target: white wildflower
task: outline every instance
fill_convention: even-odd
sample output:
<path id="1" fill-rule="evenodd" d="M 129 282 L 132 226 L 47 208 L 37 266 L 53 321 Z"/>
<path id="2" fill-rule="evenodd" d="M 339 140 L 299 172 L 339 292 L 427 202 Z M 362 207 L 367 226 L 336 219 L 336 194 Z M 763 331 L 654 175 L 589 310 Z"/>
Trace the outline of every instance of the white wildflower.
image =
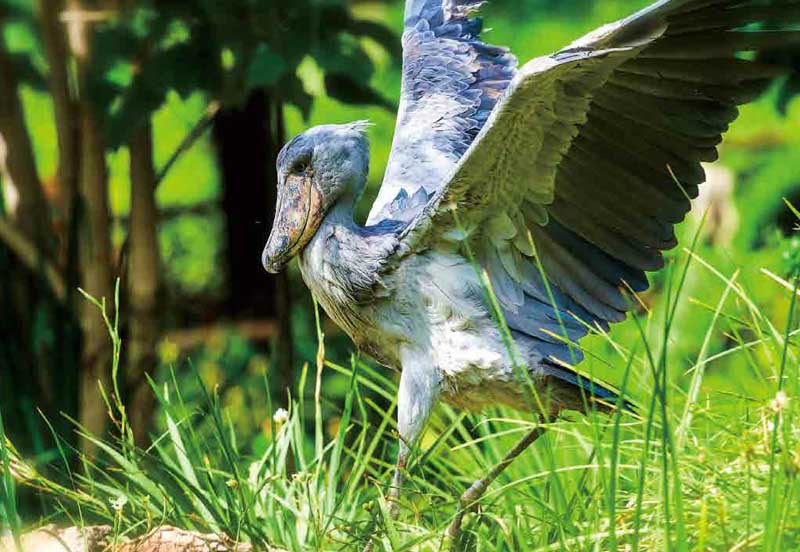
<path id="1" fill-rule="evenodd" d="M 112 508 L 117 514 L 121 514 L 124 507 L 128 501 L 127 497 L 123 495 L 120 495 L 115 498 L 109 499 Z"/>
<path id="2" fill-rule="evenodd" d="M 287 410 L 283 408 L 278 408 L 273 416 L 273 420 L 276 424 L 281 425 L 285 423 L 289 418 L 289 414 Z"/>
<path id="3" fill-rule="evenodd" d="M 777 413 L 781 412 L 788 406 L 789 399 L 786 393 L 782 390 L 777 392 L 775 397 L 770 404 L 771 409 Z"/>

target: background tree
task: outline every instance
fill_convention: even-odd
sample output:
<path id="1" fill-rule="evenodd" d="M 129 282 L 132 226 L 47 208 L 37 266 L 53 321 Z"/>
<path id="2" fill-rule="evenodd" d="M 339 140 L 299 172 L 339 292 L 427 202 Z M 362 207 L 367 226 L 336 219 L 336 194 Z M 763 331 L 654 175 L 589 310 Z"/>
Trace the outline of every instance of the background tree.
<path id="1" fill-rule="evenodd" d="M 291 385 L 292 375 L 288 284 L 285 279 L 268 279 L 260 268 L 259 251 L 270 228 L 275 197 L 274 160 L 285 139 L 284 105 L 296 105 L 306 117 L 315 98 L 304 88 L 297 71 L 304 59 L 313 58 L 323 72 L 327 93 L 346 102 L 392 105 L 367 85 L 374 70 L 361 40 L 367 37 L 396 53 L 398 38 L 379 24 L 354 18 L 344 2 L 282 1 L 138 1 L 42 0 L 35 6 L 3 0 L 0 27 L 25 28 L 35 43 L 24 52 L 14 52 L 0 41 L 0 134 L 7 145 L 7 173 L 20 202 L 0 219 L 0 259 L 11 271 L 3 270 L 3 329 L 19 339 L 2 340 L 2 409 L 19 431 L 27 424 L 37 438 L 45 433 L 35 416 L 13 416 L 39 405 L 50 420 L 65 412 L 93 433 L 102 433 L 107 415 L 98 384 L 109 390 L 111 345 L 100 313 L 75 293 L 78 286 L 112 306 L 114 279 L 122 276 L 122 328 L 127 345 L 123 375 L 129 417 L 136 419 L 136 440 L 145 443 L 152 410 L 148 382 L 158 364 L 157 348 L 164 328 L 192 320 L 165 320 L 158 307 L 164 298 L 159 239 L 158 185 L 178 158 L 212 127 L 222 185 L 221 208 L 225 222 L 225 292 L 204 311 L 217 313 L 213 318 L 273 320 L 271 332 L 283 386 Z M 22 83 L 47 91 L 52 101 L 58 152 L 57 172 L 45 184 L 39 174 L 19 92 Z M 153 117 L 172 93 L 184 99 L 201 95 L 209 107 L 162 167 L 155 162 Z M 130 215 L 124 227 L 118 229 L 110 214 L 108 158 L 123 149 L 129 157 Z M 42 347 L 41 315 L 53 320 L 43 325 L 57 334 Z"/>

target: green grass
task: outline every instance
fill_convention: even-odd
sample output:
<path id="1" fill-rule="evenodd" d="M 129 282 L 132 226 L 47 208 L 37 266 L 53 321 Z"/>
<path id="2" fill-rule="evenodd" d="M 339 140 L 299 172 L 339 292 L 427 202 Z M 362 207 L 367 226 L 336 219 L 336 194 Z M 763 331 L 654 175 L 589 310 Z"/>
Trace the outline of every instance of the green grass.
<path id="1" fill-rule="evenodd" d="M 780 319 L 763 312 L 740 281 L 738 269 L 727 277 L 691 251 L 673 258 L 666 276 L 663 303 L 633 319 L 639 337 L 625 344 L 614 340 L 614 334 L 597 336 L 614 353 L 598 356 L 599 347 L 587 348 L 586 372 L 616 373 L 640 407 L 639 414 L 575 414 L 547 423 L 550 431 L 489 488 L 478 514 L 468 515 L 464 526 L 477 550 L 792 550 L 800 547 L 798 382 L 796 282 L 763 273 L 760 283 L 783 297 L 787 305 Z M 444 545 L 443 532 L 457 511 L 457 496 L 500 458 L 535 422 L 533 417 L 501 409 L 473 416 L 440 407 L 411 466 L 398 522 L 390 520 L 386 500 L 396 446 L 395 411 L 396 382 L 388 374 L 355 357 L 345 366 L 326 359 L 320 324 L 317 366 L 303 366 L 299 391 L 287 415 L 268 422 L 266 446 L 259 455 L 245 454 L 246 446 L 214 389 L 207 389 L 192 366 L 203 401 L 187 403 L 174 372 L 167 382 L 152 385 L 160 405 L 162 432 L 146 451 L 134 447 L 124 407 L 110 390 L 107 402 L 116 437 L 105 441 L 84 433 L 100 450 L 95 459 L 83 458 L 74 472 L 65 459 L 76 451 L 61 450 L 61 464 L 42 466 L 21 458 L 4 438 L 0 450 L 0 511 L 13 534 L 21 530 L 15 510 L 15 485 L 29 485 L 48 495 L 52 520 L 79 525 L 101 523 L 112 525 L 116 538 L 141 534 L 160 524 L 228 534 L 233 539 L 297 550 L 357 549 L 373 539 L 378 550 L 440 550 Z M 688 303 L 711 314 L 696 358 L 682 366 L 670 361 L 679 312 Z M 718 363 L 736 358 L 747 367 L 752 382 L 737 392 L 721 391 L 704 381 Z M 350 385 L 333 424 L 323 418 L 324 370 L 346 377 Z M 719 282 L 719 296 L 698 298 L 687 295 L 684 288 L 696 271 Z M 120 340 L 114 316 L 106 319 L 118 362 Z M 264 399 L 272 413 L 268 371 L 263 373 Z M 722 348 L 711 346 L 721 335 L 726 342 Z"/>

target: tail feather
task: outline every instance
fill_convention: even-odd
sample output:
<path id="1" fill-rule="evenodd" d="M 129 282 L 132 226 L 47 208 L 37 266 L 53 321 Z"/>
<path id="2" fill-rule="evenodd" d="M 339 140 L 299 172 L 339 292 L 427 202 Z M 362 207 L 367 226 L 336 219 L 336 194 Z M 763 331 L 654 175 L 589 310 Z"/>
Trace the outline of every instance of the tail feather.
<path id="1" fill-rule="evenodd" d="M 550 376 L 562 382 L 569 384 L 578 390 L 582 390 L 586 395 L 587 400 L 599 401 L 604 404 L 612 408 L 618 405 L 625 411 L 632 413 L 636 413 L 635 405 L 623 397 L 620 401 L 620 394 L 606 385 L 579 373 L 565 366 L 552 363 L 545 363 L 543 367 L 545 373 Z"/>

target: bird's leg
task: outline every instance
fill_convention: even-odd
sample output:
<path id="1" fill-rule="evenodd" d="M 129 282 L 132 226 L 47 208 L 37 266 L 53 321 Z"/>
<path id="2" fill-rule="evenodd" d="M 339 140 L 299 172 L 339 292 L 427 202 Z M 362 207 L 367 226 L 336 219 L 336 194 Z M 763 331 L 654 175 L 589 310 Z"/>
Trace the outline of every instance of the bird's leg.
<path id="1" fill-rule="evenodd" d="M 409 460 L 412 448 L 417 442 L 422 433 L 435 401 L 439 395 L 440 380 L 436 368 L 422 355 L 415 355 L 408 351 L 403 351 L 402 360 L 403 367 L 400 379 L 397 408 L 399 441 L 399 450 L 391 487 L 388 496 L 390 517 L 396 520 L 400 512 L 399 502 L 401 491 L 405 478 L 404 473 Z M 369 541 L 363 552 L 372 552 L 374 548 L 374 541 Z"/>
<path id="2" fill-rule="evenodd" d="M 402 356 L 403 364 L 399 388 L 397 409 L 399 440 L 399 451 L 391 488 L 389 493 L 390 511 L 393 518 L 397 518 L 399 511 L 399 500 L 405 477 L 404 473 L 407 466 L 412 449 L 416 444 L 424 429 L 435 401 L 439 393 L 439 380 L 438 373 L 428 360 L 405 350 Z"/>
<path id="3" fill-rule="evenodd" d="M 489 486 L 512 462 L 544 433 L 545 429 L 542 425 L 537 425 L 496 465 L 482 478 L 474 482 L 462 495 L 459 502 L 459 510 L 455 518 L 447 530 L 446 537 L 456 543 L 460 537 L 462 521 L 465 514 L 474 508 Z"/>
<path id="4" fill-rule="evenodd" d="M 408 459 L 410 455 L 410 449 L 401 438 L 397 460 L 391 486 L 388 497 L 389 505 L 389 511 L 392 519 L 397 519 L 399 512 L 399 502 L 401 489 L 405 480 L 404 471 L 407 466 Z"/>

